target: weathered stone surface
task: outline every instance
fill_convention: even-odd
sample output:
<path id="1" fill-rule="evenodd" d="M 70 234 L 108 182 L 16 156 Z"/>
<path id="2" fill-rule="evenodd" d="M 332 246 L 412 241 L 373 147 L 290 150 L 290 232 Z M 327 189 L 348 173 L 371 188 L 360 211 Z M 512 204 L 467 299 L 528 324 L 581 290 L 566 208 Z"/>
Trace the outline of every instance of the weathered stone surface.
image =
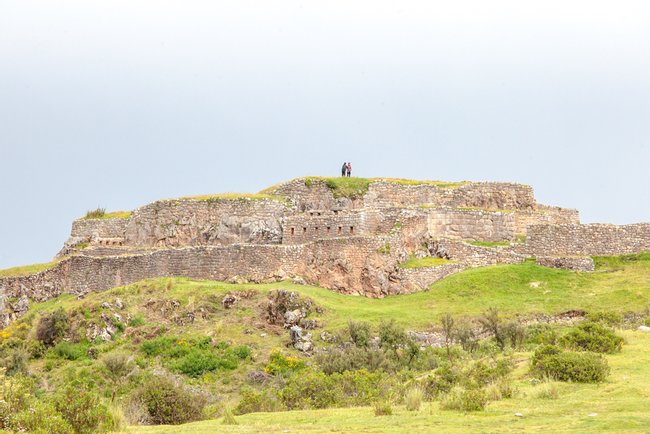
<path id="1" fill-rule="evenodd" d="M 573 271 L 590 272 L 594 272 L 594 262 L 592 258 L 588 257 L 537 257 L 536 262 L 538 265 L 552 268 L 564 269 Z"/>
<path id="2" fill-rule="evenodd" d="M 238 299 L 235 295 L 231 294 L 226 294 L 222 300 L 222 304 L 225 309 L 231 309 L 235 304 L 238 300 Z"/>

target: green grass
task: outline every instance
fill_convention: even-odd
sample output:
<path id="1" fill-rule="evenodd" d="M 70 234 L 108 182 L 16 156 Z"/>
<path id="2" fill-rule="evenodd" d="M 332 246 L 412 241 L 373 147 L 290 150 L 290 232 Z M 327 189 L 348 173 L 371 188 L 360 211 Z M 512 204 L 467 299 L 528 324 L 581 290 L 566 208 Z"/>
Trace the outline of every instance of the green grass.
<path id="1" fill-rule="evenodd" d="M 468 181 L 452 182 L 441 181 L 431 180 L 416 180 L 396 178 L 371 178 L 370 181 L 384 181 L 397 184 L 406 186 L 425 185 L 432 185 L 442 189 L 454 189 L 459 188 L 470 183 Z"/>
<path id="2" fill-rule="evenodd" d="M 414 256 L 410 256 L 408 260 L 399 265 L 402 268 L 417 268 L 438 266 L 447 264 L 455 262 L 447 259 L 435 257 L 426 257 L 419 259 Z"/>
<path id="3" fill-rule="evenodd" d="M 506 242 L 495 242 L 483 241 L 479 241 L 473 240 L 475 241 L 468 241 L 466 242 L 474 246 L 485 247 L 510 246 L 510 242 L 504 241 Z"/>
<path id="4" fill-rule="evenodd" d="M 0 277 L 9 277 L 22 276 L 40 272 L 46 270 L 53 268 L 60 262 L 58 261 L 54 261 L 47 263 L 35 264 L 23 266 L 13 267 L 8 269 L 0 270 Z"/>
<path id="5" fill-rule="evenodd" d="M 82 219 L 102 219 L 100 220 L 108 219 L 127 219 L 131 217 L 132 213 L 131 211 L 117 211 L 105 213 L 102 208 L 97 210 L 89 211 Z"/>
<path id="6" fill-rule="evenodd" d="M 263 432 L 268 433 L 316 433 L 327 432 L 392 433 L 415 432 L 421 433 L 512 432 L 568 432 L 577 433 L 600 432 L 646 432 L 650 424 L 650 370 L 646 363 L 650 356 L 650 333 L 624 331 L 623 335 L 627 343 L 621 353 L 607 357 L 612 372 L 607 381 L 602 385 L 555 383 L 559 392 L 559 399 L 547 399 L 536 397 L 543 385 L 533 385 L 527 376 L 527 353 L 515 353 L 515 359 L 519 361 L 514 373 L 518 390 L 513 398 L 490 403 L 485 411 L 469 413 L 441 410 L 438 403 L 424 403 L 420 411 L 410 413 L 402 406 L 393 406 L 393 415 L 376 417 L 372 407 L 299 411 L 268 413 L 255 413 L 237 416 L 238 426 L 223 426 L 220 419 L 203 421 L 177 426 L 128 427 L 127 433 L 207 433 L 214 432 L 239 433 Z M 523 413 L 523 418 L 514 417 L 515 413 Z"/>
<path id="7" fill-rule="evenodd" d="M 283 202 L 286 201 L 286 198 L 282 196 L 268 194 L 256 193 L 224 193 L 220 194 L 213 194 L 192 196 L 188 196 L 180 198 L 182 200 L 212 201 L 227 200 L 242 200 L 240 199 L 249 200 L 271 200 Z"/>
<path id="8" fill-rule="evenodd" d="M 368 190 L 371 180 L 367 178 L 349 177 L 307 177 L 305 180 L 305 184 L 308 188 L 316 181 L 321 181 L 325 183 L 327 187 L 331 190 L 335 198 L 343 197 L 352 198 L 361 198 Z"/>

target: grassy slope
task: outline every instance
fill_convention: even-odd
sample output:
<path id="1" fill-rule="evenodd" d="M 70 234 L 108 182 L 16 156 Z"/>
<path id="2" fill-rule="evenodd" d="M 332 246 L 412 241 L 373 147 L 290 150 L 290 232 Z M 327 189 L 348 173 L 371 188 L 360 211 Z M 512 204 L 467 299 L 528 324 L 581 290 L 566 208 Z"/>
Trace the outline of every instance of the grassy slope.
<path id="1" fill-rule="evenodd" d="M 0 277 L 9 277 L 22 276 L 40 272 L 55 267 L 59 261 L 52 261 L 52 262 L 40 264 L 35 264 L 23 266 L 14 267 L 7 269 L 0 270 Z"/>
<path id="2" fill-rule="evenodd" d="M 515 265 L 505 265 L 473 269 L 451 276 L 431 286 L 429 291 L 380 299 L 372 299 L 342 295 L 326 289 L 305 285 L 297 285 L 287 282 L 258 285 L 250 284 L 240 285 L 185 279 L 174 279 L 174 286 L 164 296 L 176 298 L 185 303 L 196 294 L 206 296 L 212 294 L 223 294 L 230 290 L 253 288 L 262 292 L 280 288 L 293 289 L 311 298 L 326 311 L 321 317 L 327 328 L 337 328 L 345 325 L 350 318 L 367 321 L 376 324 L 383 318 L 393 318 L 402 325 L 412 328 L 423 328 L 437 321 L 444 314 L 477 316 L 490 307 L 496 307 L 506 315 L 545 313 L 553 314 L 572 309 L 581 309 L 589 311 L 613 310 L 621 312 L 642 310 L 650 306 L 650 257 L 641 261 L 627 262 L 598 261 L 597 271 L 593 273 L 579 273 L 540 267 L 531 262 Z M 134 286 L 127 286 L 89 297 L 107 298 L 112 294 L 131 295 Z M 164 285 L 167 279 L 150 280 L 150 285 Z M 59 301 L 52 300 L 42 306 L 52 306 Z M 79 301 L 70 299 L 70 303 L 83 303 Z"/>
<path id="3" fill-rule="evenodd" d="M 193 433 L 226 432 L 230 433 L 343 432 L 375 433 L 428 432 L 592 432 L 605 430 L 615 432 L 645 432 L 650 425 L 650 412 L 646 411 L 650 403 L 650 370 L 643 365 L 650 357 L 650 334 L 636 331 L 625 331 L 624 335 L 627 341 L 622 353 L 607 357 L 612 371 L 608 381 L 600 385 L 568 384 L 557 383 L 560 399 L 552 400 L 535 397 L 542 386 L 533 386 L 525 376 L 526 362 L 521 362 L 516 372 L 518 391 L 514 398 L 491 403 L 484 412 L 465 414 L 453 411 L 441 411 L 436 404 L 425 403 L 419 412 L 408 412 L 402 407 L 396 407 L 393 416 L 375 417 L 372 407 L 249 414 L 236 417 L 239 426 L 223 426 L 220 420 L 205 421 L 173 427 L 132 427 L 128 432 L 137 433 Z M 513 416 L 518 411 L 525 416 L 521 418 Z"/>

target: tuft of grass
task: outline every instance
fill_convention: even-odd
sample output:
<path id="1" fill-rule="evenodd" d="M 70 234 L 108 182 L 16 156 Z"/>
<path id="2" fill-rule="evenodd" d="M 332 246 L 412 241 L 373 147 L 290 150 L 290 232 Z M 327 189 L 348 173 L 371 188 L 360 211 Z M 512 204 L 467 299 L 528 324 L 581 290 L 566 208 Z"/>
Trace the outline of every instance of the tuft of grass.
<path id="1" fill-rule="evenodd" d="M 98 209 L 88 211 L 83 218 L 84 219 L 127 219 L 131 217 L 132 213 L 131 211 L 122 211 L 106 212 L 104 208 L 96 208 Z"/>
<path id="2" fill-rule="evenodd" d="M 387 400 L 383 400 L 375 402 L 374 407 L 374 412 L 375 416 L 388 416 L 392 415 L 392 408 L 391 403 Z"/>
<path id="3" fill-rule="evenodd" d="M 50 269 L 54 268 L 60 261 L 53 261 L 48 263 L 35 264 L 23 266 L 13 267 L 8 269 L 0 270 L 0 277 L 14 277 L 28 275 L 33 274 Z"/>
<path id="4" fill-rule="evenodd" d="M 406 393 L 405 398 L 405 408 L 409 411 L 417 411 L 420 409 L 422 402 L 424 398 L 424 393 L 422 389 L 418 387 L 410 388 Z"/>
<path id="5" fill-rule="evenodd" d="M 401 264 L 400 265 L 401 268 L 419 268 L 437 266 L 453 263 L 455 262 L 444 258 L 432 257 L 426 257 L 419 259 L 412 255 L 408 260 Z"/>
<path id="6" fill-rule="evenodd" d="M 229 405 L 224 408 L 222 424 L 227 425 L 238 425 L 238 423 L 234 416 L 234 415 Z"/>

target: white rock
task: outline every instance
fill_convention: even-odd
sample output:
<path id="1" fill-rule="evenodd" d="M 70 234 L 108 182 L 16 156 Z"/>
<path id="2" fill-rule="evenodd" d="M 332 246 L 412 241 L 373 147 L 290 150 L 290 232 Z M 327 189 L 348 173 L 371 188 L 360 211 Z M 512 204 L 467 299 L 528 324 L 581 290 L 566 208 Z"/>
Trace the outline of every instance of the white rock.
<path id="1" fill-rule="evenodd" d="M 518 417 L 523 417 L 525 416 L 521 413 L 515 413 L 515 416 Z"/>
<path id="2" fill-rule="evenodd" d="M 591 413 L 587 415 L 589 416 L 587 417 L 595 417 L 599 415 L 596 413 Z"/>
<path id="3" fill-rule="evenodd" d="M 638 330 L 641 331 L 650 332 L 650 327 L 642 325 L 640 326 L 639 326 Z"/>

